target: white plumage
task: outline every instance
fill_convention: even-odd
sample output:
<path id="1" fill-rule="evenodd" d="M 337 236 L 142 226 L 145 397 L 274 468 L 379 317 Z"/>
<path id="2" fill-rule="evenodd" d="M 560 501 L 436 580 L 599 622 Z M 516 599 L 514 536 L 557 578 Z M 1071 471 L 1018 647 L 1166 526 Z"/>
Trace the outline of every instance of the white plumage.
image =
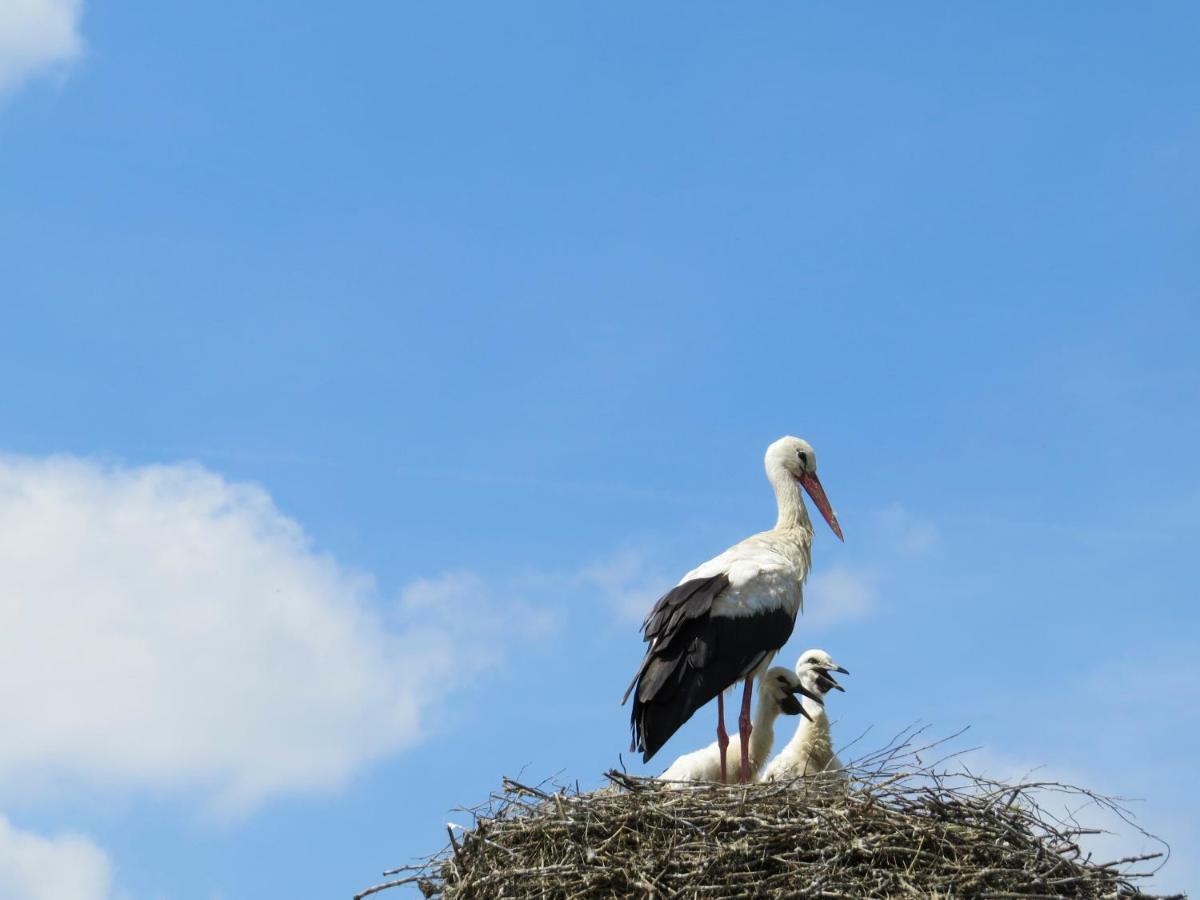
<path id="1" fill-rule="evenodd" d="M 751 779 L 756 779 L 771 752 L 774 743 L 775 723 L 780 714 L 798 715 L 802 712 L 801 702 L 795 695 L 802 686 L 799 676 L 784 667 L 775 667 L 767 671 L 760 680 L 758 697 L 749 744 L 749 767 Z M 720 749 L 717 741 L 701 749 L 681 756 L 658 778 L 669 781 L 702 781 L 717 782 L 721 781 Z M 739 745 L 730 747 L 728 765 L 740 768 L 741 755 Z"/>
<path id="2" fill-rule="evenodd" d="M 762 781 L 787 781 L 824 772 L 840 770 L 842 766 L 833 749 L 829 722 L 824 706 L 806 698 L 802 701 L 807 718 L 802 718 L 792 739 L 769 764 L 763 773 Z M 819 649 L 805 651 L 796 665 L 796 673 L 804 688 L 823 697 L 832 689 L 844 690 L 831 675 L 831 671 L 848 674 L 845 669 L 835 663 L 827 652 Z"/>
<path id="3" fill-rule="evenodd" d="M 729 580 L 729 585 L 713 603 L 711 615 L 733 617 L 746 616 L 782 609 L 794 618 L 804 605 L 802 587 L 811 565 L 812 526 L 802 504 L 797 501 L 799 514 L 788 526 L 753 535 L 691 571 L 679 583 L 724 574 Z"/>

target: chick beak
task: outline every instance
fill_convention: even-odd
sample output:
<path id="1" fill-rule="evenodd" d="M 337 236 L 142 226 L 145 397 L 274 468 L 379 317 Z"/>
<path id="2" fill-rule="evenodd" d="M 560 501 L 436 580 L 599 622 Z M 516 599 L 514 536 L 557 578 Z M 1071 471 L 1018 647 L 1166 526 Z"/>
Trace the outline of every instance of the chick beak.
<path id="1" fill-rule="evenodd" d="M 830 688 L 844 693 L 845 688 L 839 683 L 827 672 L 824 674 L 824 678 L 829 684 Z"/>

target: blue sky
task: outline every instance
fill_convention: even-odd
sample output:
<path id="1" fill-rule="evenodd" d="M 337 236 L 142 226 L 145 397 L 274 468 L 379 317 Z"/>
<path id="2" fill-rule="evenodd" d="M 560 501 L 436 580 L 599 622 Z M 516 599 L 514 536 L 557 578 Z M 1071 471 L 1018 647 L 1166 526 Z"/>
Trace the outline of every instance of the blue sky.
<path id="1" fill-rule="evenodd" d="M 26 868 L 0 872 L 0 890 L 22 898 L 66 870 L 55 900 L 234 900 L 349 896 L 389 867 L 441 846 L 445 826 L 511 774 L 595 782 L 627 746 L 627 712 L 616 704 L 640 656 L 637 613 L 691 566 L 774 520 L 760 454 L 785 432 L 811 440 L 847 543 L 818 531 L 807 613 L 783 657 L 823 645 L 852 671 L 836 709 L 838 735 L 879 742 L 917 718 L 948 734 L 967 724 L 987 766 L 1068 774 L 1098 790 L 1139 798 L 1139 819 L 1175 846 L 1161 888 L 1200 888 L 1192 748 L 1200 737 L 1194 562 L 1200 527 L 1200 253 L 1200 67 L 1195 54 L 1200 16 L 1192 5 L 774 4 L 750 11 L 726 4 L 238 4 L 234 9 L 33 0 L 0 16 L 0 546 L 7 584 L 0 588 L 0 713 L 9 725 L 0 759 L 0 845 Z M 712 717 L 702 712 L 645 771 L 711 739 Z"/>

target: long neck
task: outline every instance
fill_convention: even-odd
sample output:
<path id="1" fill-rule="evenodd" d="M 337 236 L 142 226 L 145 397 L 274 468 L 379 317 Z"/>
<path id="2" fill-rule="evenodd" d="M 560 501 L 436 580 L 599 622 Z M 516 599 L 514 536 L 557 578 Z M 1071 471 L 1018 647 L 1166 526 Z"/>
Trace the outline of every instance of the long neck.
<path id="1" fill-rule="evenodd" d="M 823 706 L 806 696 L 802 696 L 800 700 L 807 717 L 800 715 L 796 731 L 787 746 L 787 750 L 793 750 L 810 743 L 822 732 L 828 732 L 828 720 Z M 806 687 L 813 689 L 815 685 L 808 683 Z"/>
<path id="2" fill-rule="evenodd" d="M 799 723 L 795 734 L 781 753 L 794 761 L 803 760 L 806 768 L 801 775 L 823 770 L 832 755 L 832 748 L 829 724 L 824 708 L 805 697 L 801 702 L 812 720 L 804 719 Z"/>
<path id="3" fill-rule="evenodd" d="M 801 697 L 801 704 L 813 723 L 825 728 L 827 728 L 827 719 L 824 707 L 808 697 Z"/>
<path id="4" fill-rule="evenodd" d="M 776 530 L 782 530 L 802 528 L 811 532 L 811 522 L 801 495 L 801 488 L 796 479 L 780 465 L 773 465 L 768 470 L 768 477 L 775 492 L 778 508 Z"/>
<path id="5" fill-rule="evenodd" d="M 779 705 L 760 694 L 753 721 L 749 747 L 751 767 L 754 775 L 763 766 L 770 754 L 774 744 L 775 722 L 780 713 Z"/>

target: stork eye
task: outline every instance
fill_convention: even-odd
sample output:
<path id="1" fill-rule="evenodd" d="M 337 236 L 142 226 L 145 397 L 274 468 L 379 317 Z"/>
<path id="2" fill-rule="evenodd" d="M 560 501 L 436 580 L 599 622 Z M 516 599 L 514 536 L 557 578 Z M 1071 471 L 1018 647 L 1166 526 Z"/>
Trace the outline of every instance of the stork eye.
<path id="1" fill-rule="evenodd" d="M 808 463 L 808 454 L 804 451 L 797 451 L 798 458 L 803 468 L 807 469 Z"/>

